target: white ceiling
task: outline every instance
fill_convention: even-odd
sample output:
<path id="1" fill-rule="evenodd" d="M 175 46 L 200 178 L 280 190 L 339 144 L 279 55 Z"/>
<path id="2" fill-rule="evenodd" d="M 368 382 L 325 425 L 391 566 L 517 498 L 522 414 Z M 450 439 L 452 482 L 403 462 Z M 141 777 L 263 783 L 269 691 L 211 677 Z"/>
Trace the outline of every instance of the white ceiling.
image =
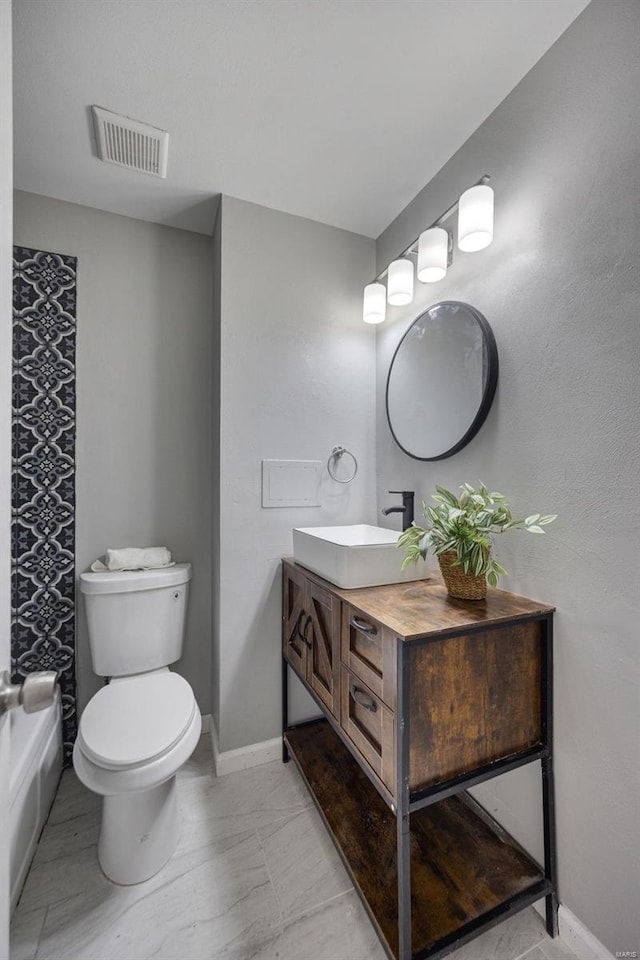
<path id="1" fill-rule="evenodd" d="M 133 217 L 211 233 L 216 196 L 223 193 L 376 238 L 513 88 L 587 4 L 586 0 L 21 0 L 14 0 L 15 187 Z M 162 128 L 170 132 L 168 178 L 161 180 L 103 163 L 96 158 L 89 107 L 92 103 Z"/>

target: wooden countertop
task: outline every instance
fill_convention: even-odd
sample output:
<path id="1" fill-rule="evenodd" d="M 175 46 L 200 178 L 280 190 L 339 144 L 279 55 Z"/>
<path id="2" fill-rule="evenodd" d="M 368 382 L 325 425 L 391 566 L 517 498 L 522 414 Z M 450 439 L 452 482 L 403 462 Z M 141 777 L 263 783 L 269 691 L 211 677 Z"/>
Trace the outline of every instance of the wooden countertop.
<path id="1" fill-rule="evenodd" d="M 465 628 L 490 628 L 507 620 L 526 620 L 551 613 L 554 607 L 503 590 L 488 588 L 486 600 L 460 600 L 449 597 L 439 571 L 433 570 L 430 579 L 349 590 L 335 586 L 288 557 L 287 562 L 314 578 L 328 590 L 359 610 L 362 614 L 378 621 L 407 641 L 426 636 L 441 636 L 451 633 L 458 633 Z"/>

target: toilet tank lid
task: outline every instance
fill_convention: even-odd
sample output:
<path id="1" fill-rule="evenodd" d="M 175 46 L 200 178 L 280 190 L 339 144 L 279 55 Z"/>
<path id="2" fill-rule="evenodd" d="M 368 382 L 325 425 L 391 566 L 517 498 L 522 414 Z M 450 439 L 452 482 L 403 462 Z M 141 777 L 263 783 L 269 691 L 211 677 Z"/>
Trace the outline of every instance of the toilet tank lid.
<path id="1" fill-rule="evenodd" d="M 141 591 L 172 586 L 188 582 L 192 576 L 190 563 L 177 563 L 170 567 L 145 570 L 127 571 L 89 572 L 80 574 L 80 589 L 83 594 L 109 594 Z"/>

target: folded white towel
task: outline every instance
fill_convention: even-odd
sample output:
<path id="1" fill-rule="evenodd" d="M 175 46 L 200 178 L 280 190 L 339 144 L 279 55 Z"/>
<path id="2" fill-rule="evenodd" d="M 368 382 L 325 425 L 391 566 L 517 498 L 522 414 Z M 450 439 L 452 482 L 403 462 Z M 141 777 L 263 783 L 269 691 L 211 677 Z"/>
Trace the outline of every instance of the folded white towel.
<path id="1" fill-rule="evenodd" d="M 157 547 L 135 548 L 107 549 L 103 560 L 97 560 L 92 563 L 91 569 L 95 571 L 118 571 L 148 569 L 153 569 L 176 565 L 172 562 L 170 551 L 165 547 Z"/>

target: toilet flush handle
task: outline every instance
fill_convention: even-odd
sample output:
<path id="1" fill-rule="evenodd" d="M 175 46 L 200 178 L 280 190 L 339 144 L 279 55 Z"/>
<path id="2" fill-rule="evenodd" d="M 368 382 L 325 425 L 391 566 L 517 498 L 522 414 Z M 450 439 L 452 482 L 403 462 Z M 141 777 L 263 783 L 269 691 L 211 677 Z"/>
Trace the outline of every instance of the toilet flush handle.
<path id="1" fill-rule="evenodd" d="M 57 683 L 57 673 L 53 671 L 38 672 L 30 675 L 20 684 L 11 684 L 8 671 L 1 671 L 0 676 L 0 716 L 17 706 L 22 705 L 26 713 L 33 713 L 48 707 L 54 702 Z"/>

